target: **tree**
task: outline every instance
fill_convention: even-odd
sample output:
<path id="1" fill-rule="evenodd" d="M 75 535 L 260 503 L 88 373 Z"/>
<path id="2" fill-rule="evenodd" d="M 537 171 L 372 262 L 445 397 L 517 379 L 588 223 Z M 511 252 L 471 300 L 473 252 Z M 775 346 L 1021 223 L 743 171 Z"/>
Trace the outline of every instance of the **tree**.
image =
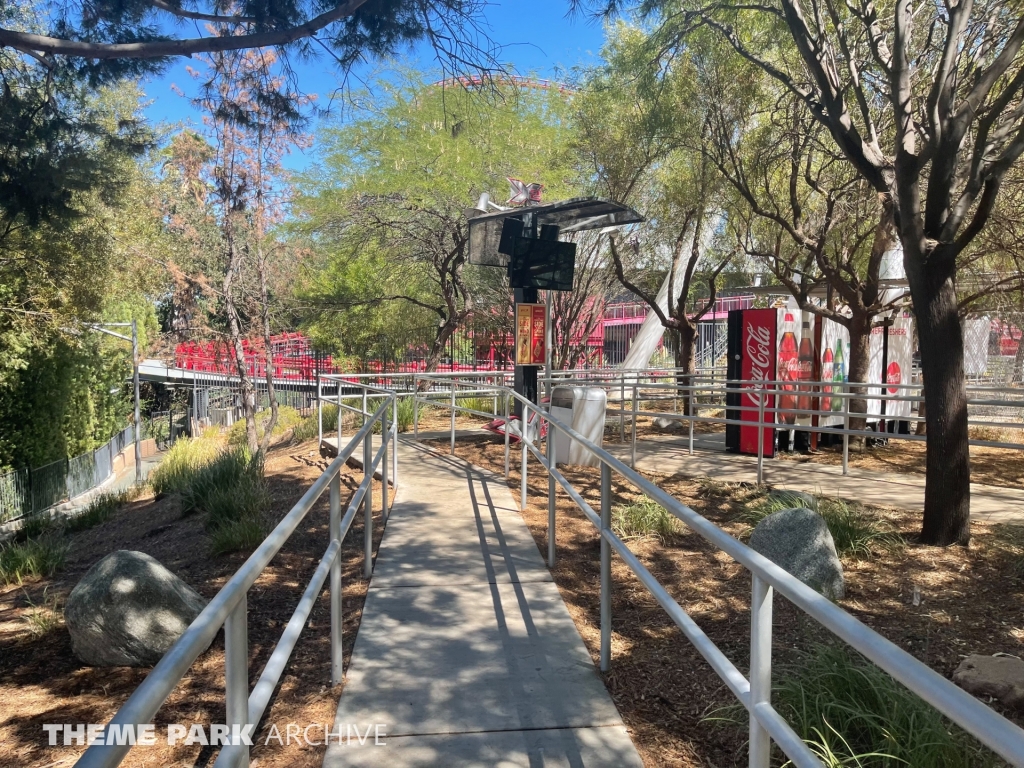
<path id="1" fill-rule="evenodd" d="M 649 66 L 648 38 L 639 29 L 620 24 L 614 31 L 604 53 L 607 63 L 586 73 L 585 85 L 575 113 L 579 136 L 574 143 L 585 163 L 592 166 L 600 192 L 623 202 L 629 202 L 646 214 L 651 223 L 633 233 L 634 252 L 624 249 L 614 236 L 610 240 L 611 265 L 620 283 L 650 307 L 674 339 L 676 363 L 683 384 L 693 372 L 697 325 L 715 306 L 718 277 L 731 260 L 733 249 L 721 249 L 712 234 L 722 218 L 720 176 L 700 147 L 690 147 L 690 136 L 704 134 L 706 122 L 699 106 L 694 103 L 693 67 L 688 65 L 666 78 Z M 660 302 L 657 288 L 652 285 L 651 272 L 665 276 L 668 299 Z M 694 290 L 700 280 L 708 286 L 708 297 L 701 307 L 693 308 Z"/>
<path id="2" fill-rule="evenodd" d="M 998 0 L 912 7 L 908 0 L 899 0 L 883 10 L 869 1 L 861 4 L 780 0 L 758 5 L 725 2 L 707 6 L 686 0 L 647 0 L 637 5 L 668 33 L 680 50 L 697 29 L 712 29 L 742 57 L 779 83 L 828 131 L 845 162 L 883 198 L 902 246 L 916 319 L 927 408 L 928 454 L 922 542 L 933 544 L 965 543 L 969 539 L 970 477 L 963 342 L 956 287 L 958 257 L 985 227 L 997 203 L 1003 180 L 1024 152 L 1024 61 L 1019 55 L 1024 38 L 1024 21 L 1015 5 Z M 602 4 L 606 11 L 626 4 L 616 1 Z"/>
<path id="3" fill-rule="evenodd" d="M 64 6 L 48 17 L 48 28 L 27 29 L 11 22 L 0 28 L 0 46 L 23 53 L 48 68 L 57 59 L 76 61 L 82 73 L 93 78 L 121 77 L 160 69 L 172 57 L 275 48 L 282 59 L 291 51 L 306 57 L 326 49 L 344 70 L 367 55 L 386 59 L 417 40 L 428 39 L 442 63 L 457 67 L 493 64 L 496 51 L 481 30 L 479 15 L 481 0 L 328 0 L 322 3 L 309 0 L 284 0 L 271 4 L 256 0 L 227 3 L 216 0 L 129 0 Z M 171 33 L 188 29 L 197 31 L 192 37 Z"/>
<path id="4" fill-rule="evenodd" d="M 577 253 L 572 291 L 551 293 L 552 342 L 552 365 L 554 369 L 570 370 L 582 367 L 589 362 L 587 355 L 587 341 L 596 331 L 602 320 L 606 302 L 614 291 L 617 282 L 614 273 L 609 267 L 607 238 L 598 233 L 586 233 L 577 239 Z"/>
<path id="5" fill-rule="evenodd" d="M 379 82 L 381 97 L 367 95 L 362 116 L 324 131 L 322 166 L 306 176 L 298 208 L 311 249 L 330 254 L 329 274 L 339 276 L 335 284 L 312 278 L 302 302 L 310 308 L 310 323 L 340 312 L 363 318 L 407 320 L 410 312 L 419 325 L 433 324 L 426 362 L 426 370 L 435 370 L 446 346 L 458 327 L 475 312 L 489 309 L 477 303 L 478 288 L 488 281 L 468 267 L 468 222 L 464 212 L 484 191 L 498 197 L 509 175 L 544 182 L 546 194 L 556 199 L 569 196 L 576 176 L 567 146 L 567 95 L 556 89 L 520 87 L 511 79 L 504 80 L 499 92 L 445 82 L 430 84 L 411 76 L 397 85 Z"/>

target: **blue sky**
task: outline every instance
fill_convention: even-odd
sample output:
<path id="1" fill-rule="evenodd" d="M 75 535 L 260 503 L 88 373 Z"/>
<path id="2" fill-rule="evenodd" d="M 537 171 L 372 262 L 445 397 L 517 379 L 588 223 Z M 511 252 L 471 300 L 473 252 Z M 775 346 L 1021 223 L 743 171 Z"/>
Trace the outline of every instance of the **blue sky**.
<path id="1" fill-rule="evenodd" d="M 566 18 L 568 3 L 563 0 L 491 0 L 484 13 L 490 37 L 505 47 L 501 59 L 512 64 L 522 74 L 535 74 L 539 77 L 556 77 L 560 70 L 567 70 L 579 64 L 592 64 L 598 61 L 604 31 L 599 23 L 586 17 Z M 151 102 L 145 112 L 153 122 L 191 122 L 198 125 L 199 120 L 187 98 L 175 93 L 174 86 L 189 94 L 193 93 L 192 80 L 186 70 L 188 62 L 183 60 L 174 64 L 161 76 L 144 83 L 144 89 Z M 329 59 L 325 57 L 299 65 L 300 84 L 305 92 L 318 94 L 322 105 L 337 86 L 338 74 Z M 402 61 L 424 69 L 436 69 L 432 50 L 425 44 L 408 51 Z M 285 164 L 294 170 L 304 168 L 311 159 L 311 153 L 294 153 Z M 355 77 L 364 77 L 376 68 L 372 61 L 356 70 Z"/>

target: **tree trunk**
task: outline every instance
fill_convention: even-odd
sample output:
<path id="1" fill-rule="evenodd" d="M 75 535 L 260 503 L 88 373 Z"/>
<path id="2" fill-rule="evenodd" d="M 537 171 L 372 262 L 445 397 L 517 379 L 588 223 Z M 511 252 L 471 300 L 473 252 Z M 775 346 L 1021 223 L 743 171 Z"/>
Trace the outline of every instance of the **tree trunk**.
<path id="1" fill-rule="evenodd" d="M 849 328 L 850 338 L 850 351 L 848 365 L 848 382 L 851 386 L 849 390 L 851 394 L 862 395 L 866 393 L 866 387 L 852 385 L 867 382 L 870 357 L 870 346 L 872 315 L 856 313 L 851 317 Z M 851 430 L 866 430 L 868 421 L 863 415 L 855 417 L 851 414 L 867 414 L 868 408 L 867 398 L 862 397 L 850 397 L 849 402 Z M 862 436 L 851 436 L 849 445 L 858 451 L 863 451 L 867 440 Z"/>
<path id="2" fill-rule="evenodd" d="M 677 384 L 682 390 L 682 397 L 683 413 L 689 413 L 691 392 L 682 388 L 692 386 L 695 363 L 695 350 L 696 326 L 684 321 L 675 331 L 676 340 L 675 363 L 677 369 Z"/>
<path id="3" fill-rule="evenodd" d="M 228 232 L 228 262 L 223 283 L 223 292 L 231 345 L 240 382 L 242 412 L 246 422 L 246 434 L 248 448 L 254 456 L 258 453 L 259 445 L 256 424 L 255 388 L 248 374 L 242 340 L 241 323 L 234 295 L 234 280 L 239 264 L 238 250 L 231 233 Z"/>
<path id="4" fill-rule="evenodd" d="M 919 339 L 926 411 L 927 447 L 925 503 L 921 539 L 923 543 L 943 546 L 968 543 L 970 534 L 970 462 L 968 440 L 967 402 L 962 329 L 951 268 L 944 269 L 934 253 L 929 257 L 927 266 L 922 255 L 905 250 L 905 260 L 913 301 Z M 944 261 L 952 265 L 952 258 Z"/>
<path id="5" fill-rule="evenodd" d="M 1012 384 L 1020 384 L 1024 378 L 1024 336 L 1018 341 L 1018 347 L 1015 353 L 1011 381 Z"/>
<path id="6" fill-rule="evenodd" d="M 267 279 L 265 255 L 262 248 L 262 243 L 257 242 L 256 246 L 257 254 L 257 269 L 260 289 L 262 330 L 264 339 L 265 375 L 269 404 L 271 413 L 268 421 L 265 426 L 264 435 L 259 445 L 259 451 L 261 455 L 265 455 L 278 420 L 279 410 L 274 383 L 273 349 L 272 350 L 268 283 Z"/>

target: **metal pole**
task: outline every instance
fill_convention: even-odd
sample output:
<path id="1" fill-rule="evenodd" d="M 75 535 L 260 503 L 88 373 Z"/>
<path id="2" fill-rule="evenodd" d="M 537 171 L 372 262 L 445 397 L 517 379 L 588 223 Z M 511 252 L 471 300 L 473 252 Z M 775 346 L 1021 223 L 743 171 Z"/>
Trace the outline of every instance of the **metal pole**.
<path id="1" fill-rule="evenodd" d="M 249 695 L 248 680 L 247 615 L 247 595 L 243 593 L 238 603 L 228 616 L 224 625 L 225 639 L 225 676 L 226 726 L 238 726 L 239 733 L 244 731 L 248 720 L 248 699 Z M 249 766 L 249 747 L 243 743 L 239 745 L 240 755 L 238 765 Z"/>
<path id="2" fill-rule="evenodd" d="M 398 397 L 396 393 L 393 398 L 393 406 L 392 411 L 393 415 L 392 426 L 394 441 L 392 448 L 392 483 L 393 487 L 397 488 L 398 480 L 398 426 L 399 422 L 398 417 Z"/>
<path id="3" fill-rule="evenodd" d="M 323 438 L 322 397 L 322 385 L 319 373 L 318 371 L 316 379 L 317 395 L 318 440 L 318 447 L 323 445 Z"/>
<path id="4" fill-rule="evenodd" d="M 139 360 L 137 322 L 134 318 L 131 322 L 132 341 L 133 377 L 134 403 L 134 446 L 135 468 L 135 485 L 141 485 L 142 481 L 141 452 L 141 426 L 140 403 Z"/>
<path id="5" fill-rule="evenodd" d="M 338 380 L 337 385 L 337 446 L 339 455 L 342 448 L 342 431 L 343 427 L 342 422 L 342 397 L 340 380 Z"/>
<path id="6" fill-rule="evenodd" d="M 418 440 L 418 408 L 419 404 L 418 393 L 418 378 L 415 374 L 413 377 L 413 384 L 412 391 L 414 413 L 413 414 L 414 440 Z"/>
<path id="7" fill-rule="evenodd" d="M 752 710 L 756 705 L 765 703 L 770 705 L 771 697 L 772 604 L 773 588 L 756 575 L 752 574 L 751 627 L 751 655 L 749 677 L 751 710 L 749 718 L 749 768 L 769 768 L 771 744 L 769 733 L 759 724 Z"/>
<path id="8" fill-rule="evenodd" d="M 632 394 L 632 405 L 631 438 L 631 467 L 636 469 L 636 449 L 637 427 L 637 387 L 634 383 Z"/>
<path id="9" fill-rule="evenodd" d="M 695 394 L 692 376 L 689 381 L 688 397 L 687 398 L 689 422 L 689 455 L 693 456 L 694 450 L 694 406 Z"/>
<path id="10" fill-rule="evenodd" d="M 600 670 L 606 672 L 610 669 L 611 641 L 611 544 L 607 539 L 611 524 L 611 471 L 609 466 L 602 461 L 601 466 L 600 504 L 601 510 L 600 587 Z"/>
<path id="11" fill-rule="evenodd" d="M 556 482 L 553 472 L 557 463 L 555 449 L 554 428 L 549 420 L 547 438 L 547 455 L 549 468 L 548 487 L 548 564 L 549 568 L 554 568 L 556 557 Z"/>
<path id="12" fill-rule="evenodd" d="M 504 457 L 505 461 L 504 466 L 504 472 L 506 481 L 508 481 L 510 470 L 510 410 L 509 406 L 510 402 L 510 396 L 506 390 L 504 398 Z"/>
<path id="13" fill-rule="evenodd" d="M 553 334 L 551 324 L 551 309 L 552 291 L 549 290 L 545 292 L 545 393 L 548 398 L 551 398 L 552 385 L 551 381 L 552 371 L 552 348 Z"/>
<path id="14" fill-rule="evenodd" d="M 625 373 L 620 375 L 620 406 L 619 410 L 620 422 L 620 443 L 624 443 L 624 404 L 625 382 Z"/>
<path id="15" fill-rule="evenodd" d="M 341 684 L 343 676 L 343 613 L 341 553 L 340 548 L 331 565 L 330 576 L 332 685 Z M 330 486 L 330 524 L 329 539 L 341 541 L 341 506 L 340 473 L 332 479 Z"/>
<path id="16" fill-rule="evenodd" d="M 757 464 L 757 485 L 763 484 L 763 452 L 764 422 L 765 416 L 764 412 L 765 398 L 765 393 L 763 387 L 759 392 L 760 401 L 759 406 L 758 441 Z"/>
<path id="17" fill-rule="evenodd" d="M 842 470 L 842 475 L 848 475 L 848 469 L 849 443 L 850 417 L 849 409 L 850 407 L 850 402 L 849 398 L 845 396 L 848 392 L 848 386 L 843 385 L 843 408 L 844 424 L 843 447 Z"/>
<path id="18" fill-rule="evenodd" d="M 364 477 L 369 477 L 363 502 L 364 508 L 364 578 L 369 579 L 372 573 L 372 543 L 373 531 L 372 508 L 372 429 L 366 433 L 364 438 L 363 455 L 363 463 Z"/>
<path id="19" fill-rule="evenodd" d="M 456 415 L 456 399 L 455 395 L 456 389 L 454 377 L 451 382 L 451 397 L 450 402 L 451 414 L 450 423 L 451 427 L 450 444 L 450 453 L 454 456 L 455 450 L 455 437 Z"/>
<path id="20" fill-rule="evenodd" d="M 521 417 L 522 418 L 521 429 L 521 510 L 525 512 L 527 497 L 527 427 L 529 411 L 528 401 L 524 400 L 522 404 Z"/>
<path id="21" fill-rule="evenodd" d="M 388 488 L 388 458 L 389 430 L 387 409 L 385 408 L 381 416 L 381 436 L 383 452 L 381 462 L 382 507 L 382 525 L 386 522 L 388 515 L 388 499 L 389 495 Z"/>

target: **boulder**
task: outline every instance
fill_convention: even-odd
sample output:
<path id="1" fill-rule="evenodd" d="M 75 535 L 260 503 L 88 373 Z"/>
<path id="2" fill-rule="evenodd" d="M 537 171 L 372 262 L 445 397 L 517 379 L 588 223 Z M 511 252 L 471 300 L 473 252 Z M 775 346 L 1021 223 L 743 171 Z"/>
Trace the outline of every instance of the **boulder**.
<path id="1" fill-rule="evenodd" d="M 678 420 L 665 417 L 658 417 L 653 420 L 653 425 L 655 429 L 661 432 L 679 432 L 683 431 L 684 427 L 682 422 Z"/>
<path id="2" fill-rule="evenodd" d="M 749 544 L 753 549 L 766 557 L 818 592 L 832 600 L 842 598 L 846 592 L 842 566 L 836 551 L 834 541 L 825 521 L 818 513 L 806 508 L 800 507 L 781 510 L 767 516 L 759 522 L 752 533 Z"/>
<path id="3" fill-rule="evenodd" d="M 71 592 L 64 611 L 75 655 L 84 663 L 91 666 L 150 666 L 156 664 L 204 608 L 207 601 L 152 557 L 141 552 L 121 550 L 108 555 L 92 566 Z"/>
<path id="4" fill-rule="evenodd" d="M 997 656 L 971 655 L 963 660 L 953 674 L 953 681 L 962 688 L 975 696 L 992 698 L 1009 707 L 1024 709 L 1024 660 L 1011 656 Z"/>
<path id="5" fill-rule="evenodd" d="M 800 491 L 781 489 L 773 489 L 767 497 L 770 501 L 779 503 L 785 505 L 789 508 L 801 507 L 813 510 L 818 509 L 818 499 L 812 494 Z"/>

